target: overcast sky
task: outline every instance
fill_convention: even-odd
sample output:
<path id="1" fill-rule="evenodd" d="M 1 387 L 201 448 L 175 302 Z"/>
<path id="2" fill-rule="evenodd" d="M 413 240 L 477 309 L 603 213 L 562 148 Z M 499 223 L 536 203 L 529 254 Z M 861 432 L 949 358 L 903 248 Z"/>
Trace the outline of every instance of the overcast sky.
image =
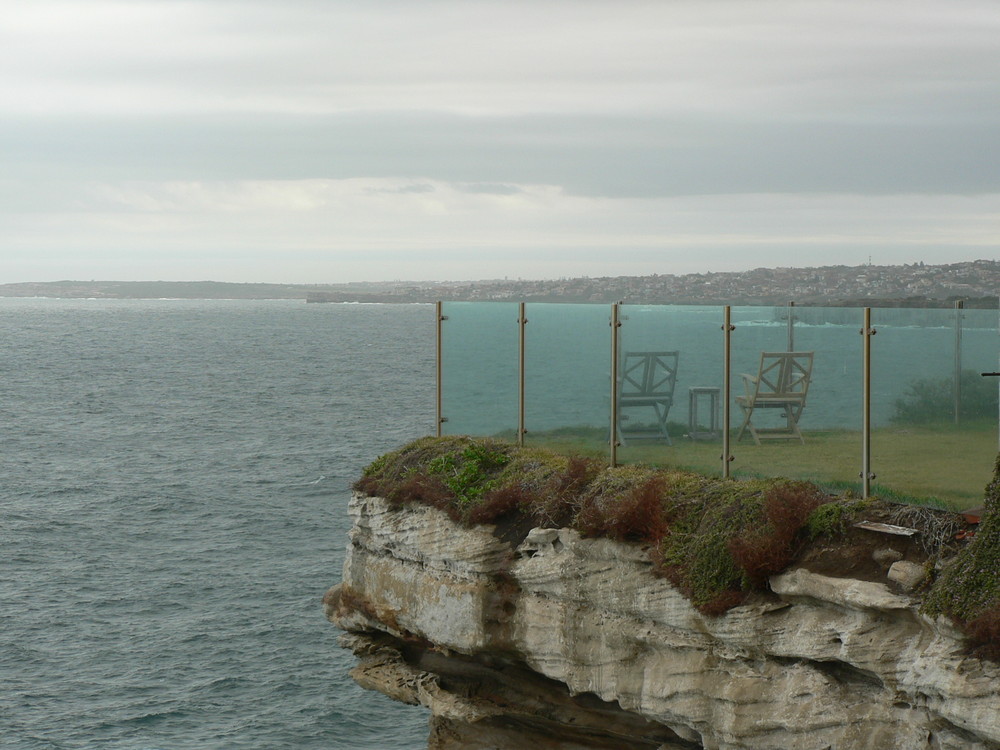
<path id="1" fill-rule="evenodd" d="M 403 279 L 549 278 L 740 270 L 758 267 L 955 262 L 1000 256 L 1000 5 L 996 0 L 835 0 L 830 2 L 754 0 L 399 0 L 12 0 L 0 3 L 0 283 L 65 279 L 144 279 L 303 282 Z"/>

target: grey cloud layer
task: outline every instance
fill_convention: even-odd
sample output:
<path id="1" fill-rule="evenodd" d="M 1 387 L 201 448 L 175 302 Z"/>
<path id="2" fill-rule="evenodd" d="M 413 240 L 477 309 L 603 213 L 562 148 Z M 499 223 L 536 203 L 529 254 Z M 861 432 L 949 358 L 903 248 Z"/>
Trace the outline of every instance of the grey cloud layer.
<path id="1" fill-rule="evenodd" d="M 25 178 L 59 172 L 90 180 L 181 179 L 283 179 L 381 177 L 418 177 L 470 183 L 561 185 L 569 193 L 598 196 L 645 196 L 747 192 L 847 192 L 854 193 L 935 192 L 951 193 L 1000 192 L 1000 150 L 995 147 L 998 129 L 989 121 L 903 123 L 775 122 L 539 116 L 504 118 L 385 112 L 376 117 L 370 115 L 252 118 L 97 120 L 7 122 L 0 126 L 6 174 Z"/>
<path id="2" fill-rule="evenodd" d="M 597 274 L 601 247 L 632 247 L 633 272 L 670 270 L 649 265 L 657 257 L 732 267 L 734 255 L 753 247 L 753 265 L 788 263 L 776 246 L 825 259 L 841 240 L 861 259 L 874 247 L 892 248 L 906 261 L 911 247 L 934 241 L 934 252 L 989 254 L 1000 184 L 1000 5 L 995 1 L 826 0 L 431 0 L 424 2 L 320 0 L 34 0 L 0 7 L 0 244 L 24 249 L 0 259 L 0 274 L 15 275 L 34 257 L 45 260 L 38 268 L 86 268 L 94 248 L 109 248 L 101 268 L 137 268 L 128 261 L 160 252 L 165 265 L 180 257 L 197 279 L 203 245 L 255 258 L 258 280 L 274 280 L 289 256 L 273 246 L 309 248 L 296 262 L 306 276 L 346 274 L 365 279 L 362 248 L 409 248 L 414 267 L 431 276 L 449 276 L 458 256 L 469 262 L 465 275 L 550 275 Z M 801 215 L 813 196 L 830 196 L 815 236 Z M 566 267 L 573 258 L 593 260 L 586 270 Z M 431 272 L 438 257 L 453 265 L 445 272 Z M 333 207 L 322 198 L 327 187 L 339 196 Z M 508 249 L 503 257 L 486 255 L 498 243 Z M 334 187 L 306 181 L 347 181 Z M 922 235 L 902 237 L 919 223 Z"/>

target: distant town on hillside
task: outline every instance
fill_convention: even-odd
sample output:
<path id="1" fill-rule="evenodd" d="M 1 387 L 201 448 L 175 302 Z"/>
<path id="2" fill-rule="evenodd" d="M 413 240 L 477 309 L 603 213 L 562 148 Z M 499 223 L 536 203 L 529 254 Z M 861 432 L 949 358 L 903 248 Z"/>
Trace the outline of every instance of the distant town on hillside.
<path id="1" fill-rule="evenodd" d="M 594 303 L 680 304 L 779 305 L 794 301 L 796 305 L 941 307 L 952 306 L 960 299 L 968 307 L 997 308 L 1000 288 L 1000 261 L 978 260 L 943 265 L 908 264 L 889 266 L 868 265 L 801 268 L 762 268 L 741 272 L 569 278 L 554 280 L 501 280 L 417 282 L 395 281 L 330 284 L 249 284 L 208 281 L 190 282 L 154 281 L 78 281 L 28 282 L 0 285 L 0 296 L 17 297 L 161 299 L 301 299 L 308 302 L 369 302 L 506 301 Z"/>

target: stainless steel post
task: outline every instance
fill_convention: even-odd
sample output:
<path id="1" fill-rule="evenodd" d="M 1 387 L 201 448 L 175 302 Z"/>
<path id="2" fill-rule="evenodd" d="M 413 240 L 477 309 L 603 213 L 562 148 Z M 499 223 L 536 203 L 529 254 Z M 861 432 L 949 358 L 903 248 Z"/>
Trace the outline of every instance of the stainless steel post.
<path id="1" fill-rule="evenodd" d="M 963 320 L 964 316 L 963 310 L 964 302 L 958 299 L 955 303 L 955 313 L 954 364 L 953 387 L 953 406 L 954 422 L 957 426 L 960 422 L 960 414 L 962 393 L 961 374 Z"/>
<path id="2" fill-rule="evenodd" d="M 722 421 L 722 454 L 720 458 L 722 462 L 722 478 L 730 478 L 730 465 L 733 460 L 730 450 L 730 428 L 731 356 L 731 334 L 735 327 L 731 323 L 731 306 L 724 306 L 723 339 L 724 351 L 723 355 L 724 361 L 722 407 L 723 416 Z"/>
<path id="3" fill-rule="evenodd" d="M 618 417 L 619 341 L 619 330 L 621 325 L 619 315 L 619 303 L 613 303 L 611 307 L 611 378 L 610 405 L 610 463 L 612 467 L 617 466 L 617 448 L 619 444 L 617 427 L 618 423 Z"/>
<path id="4" fill-rule="evenodd" d="M 518 419 L 517 444 L 523 447 L 526 430 L 525 423 L 525 331 L 527 320 L 525 312 L 526 304 L 520 301 L 518 318 L 519 330 L 519 354 L 518 377 Z"/>
<path id="5" fill-rule="evenodd" d="M 862 441 L 862 498 L 870 497 L 871 481 L 875 476 L 871 470 L 871 338 L 876 332 L 871 325 L 871 308 L 864 308 L 864 317 L 863 328 L 860 332 L 863 336 L 863 368 Z"/>
<path id="6" fill-rule="evenodd" d="M 442 425 L 445 419 L 442 413 L 442 323 L 446 318 L 442 315 L 443 301 L 437 301 L 435 306 L 436 312 L 436 434 L 439 438 L 442 434 Z"/>
<path id="7" fill-rule="evenodd" d="M 794 315 L 794 310 L 795 302 L 790 300 L 787 304 L 787 351 L 791 352 L 795 351 L 794 342 L 794 324 L 795 320 Z"/>

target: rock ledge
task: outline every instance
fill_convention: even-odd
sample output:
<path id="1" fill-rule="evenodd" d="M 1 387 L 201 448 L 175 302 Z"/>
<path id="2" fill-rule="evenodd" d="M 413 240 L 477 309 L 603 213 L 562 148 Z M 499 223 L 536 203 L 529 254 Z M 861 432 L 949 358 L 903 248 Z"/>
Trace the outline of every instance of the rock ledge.
<path id="1" fill-rule="evenodd" d="M 431 711 L 430 749 L 441 750 L 500 748 L 636 748 L 730 750 L 897 750 L 1000 750 L 1000 667 L 963 655 L 961 636 L 948 622 L 922 616 L 904 586 L 820 575 L 798 567 L 770 580 L 773 597 L 756 599 L 718 618 L 701 615 L 669 583 L 652 575 L 644 549 L 604 539 L 585 539 L 570 529 L 535 529 L 515 548 L 493 536 L 491 527 L 461 528 L 436 509 L 415 505 L 396 509 L 380 498 L 356 495 L 348 506 L 354 522 L 342 581 L 323 599 L 329 619 L 346 632 L 340 642 L 360 659 L 351 676 L 362 685 L 401 701 L 425 706 Z"/>

